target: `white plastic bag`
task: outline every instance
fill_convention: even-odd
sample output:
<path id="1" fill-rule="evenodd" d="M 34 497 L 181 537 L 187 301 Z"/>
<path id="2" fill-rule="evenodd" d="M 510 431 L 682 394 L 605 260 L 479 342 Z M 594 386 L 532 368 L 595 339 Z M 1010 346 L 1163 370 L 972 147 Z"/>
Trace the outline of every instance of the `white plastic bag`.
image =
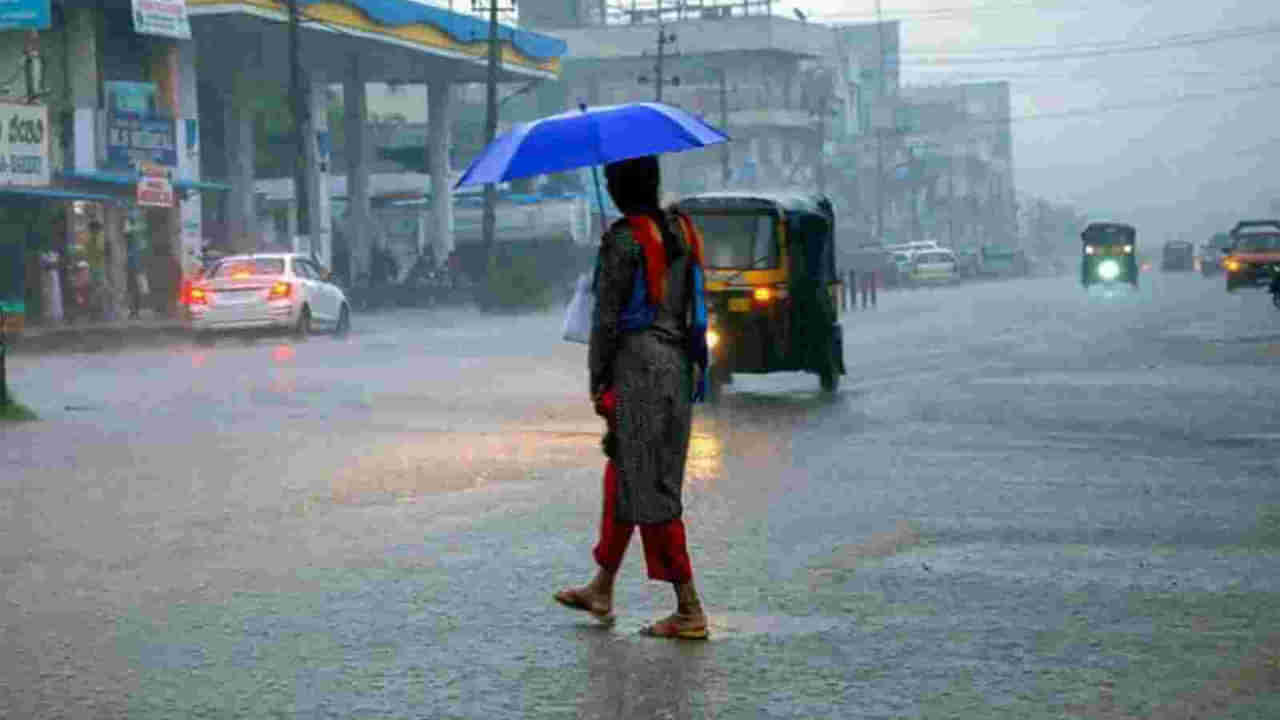
<path id="1" fill-rule="evenodd" d="M 592 285 L 592 273 L 584 273 L 577 280 L 574 295 L 567 308 L 562 329 L 562 335 L 565 341 L 585 344 L 589 343 L 595 307 L 596 298 Z"/>

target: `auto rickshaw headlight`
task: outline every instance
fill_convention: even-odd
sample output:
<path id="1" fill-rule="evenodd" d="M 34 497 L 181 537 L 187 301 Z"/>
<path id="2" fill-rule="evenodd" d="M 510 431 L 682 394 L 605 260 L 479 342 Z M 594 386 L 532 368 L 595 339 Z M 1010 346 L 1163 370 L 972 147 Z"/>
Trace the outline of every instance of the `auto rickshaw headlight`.
<path id="1" fill-rule="evenodd" d="M 1132 254 L 1135 247 L 1131 244 L 1124 245 L 1124 250 L 1125 254 Z"/>
<path id="2" fill-rule="evenodd" d="M 1097 271 L 1098 275 L 1101 279 L 1108 281 L 1116 279 L 1120 273 L 1120 266 L 1115 260 L 1107 260 L 1098 265 Z"/>
<path id="3" fill-rule="evenodd" d="M 720 339 L 719 333 L 714 329 L 709 328 L 706 332 L 706 341 L 709 349 L 713 350 L 718 346 Z"/>

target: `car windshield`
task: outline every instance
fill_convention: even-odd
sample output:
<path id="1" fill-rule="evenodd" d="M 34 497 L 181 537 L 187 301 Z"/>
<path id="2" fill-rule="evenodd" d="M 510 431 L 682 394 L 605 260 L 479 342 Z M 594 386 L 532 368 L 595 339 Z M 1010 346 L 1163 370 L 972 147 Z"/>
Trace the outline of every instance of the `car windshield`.
<path id="1" fill-rule="evenodd" d="M 1280 233 L 1251 233 L 1239 236 L 1238 240 L 1234 248 L 1238 251 L 1265 251 L 1280 250 Z"/>
<path id="2" fill-rule="evenodd" d="M 779 245 L 775 230 L 776 223 L 774 216 L 758 214 L 706 214 L 694 216 L 695 222 L 703 234 L 707 268 L 736 269 L 752 268 L 756 269 L 777 268 L 779 260 Z"/>
<path id="3" fill-rule="evenodd" d="M 941 252 L 927 252 L 919 255 L 917 261 L 921 263 L 945 263 L 954 262 L 954 258 L 949 253 Z"/>
<path id="4" fill-rule="evenodd" d="M 215 279 L 235 279 L 245 277 L 251 277 L 281 275 L 284 271 L 284 260 L 280 258 L 240 258 L 223 260 L 209 272 L 208 277 Z"/>

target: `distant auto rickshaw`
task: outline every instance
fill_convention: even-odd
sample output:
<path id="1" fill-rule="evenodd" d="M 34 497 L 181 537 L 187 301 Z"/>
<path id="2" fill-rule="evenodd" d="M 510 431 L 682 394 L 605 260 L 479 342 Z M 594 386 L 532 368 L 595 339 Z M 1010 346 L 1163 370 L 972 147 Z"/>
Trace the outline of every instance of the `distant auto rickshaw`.
<path id="1" fill-rule="evenodd" d="M 1083 287 L 1088 288 L 1096 284 L 1110 285 L 1125 282 L 1136 288 L 1138 284 L 1139 268 L 1136 257 L 1136 231 L 1133 226 L 1121 223 L 1100 222 L 1089 224 L 1082 233 L 1083 247 L 1082 252 L 1081 275 Z"/>
<path id="2" fill-rule="evenodd" d="M 713 193 L 690 196 L 675 205 L 690 217 L 703 234 L 711 357 L 707 394 L 714 403 L 734 373 L 760 374 L 784 371 L 800 371 L 818 374 L 823 391 L 834 392 L 845 370 L 839 311 L 843 286 L 835 265 L 833 208 L 826 196 L 761 193 Z"/>
<path id="3" fill-rule="evenodd" d="M 1161 270 L 1165 272 L 1180 271 L 1185 271 L 1189 272 L 1195 270 L 1195 246 L 1190 242 L 1178 240 L 1172 240 L 1165 243 L 1162 250 Z"/>

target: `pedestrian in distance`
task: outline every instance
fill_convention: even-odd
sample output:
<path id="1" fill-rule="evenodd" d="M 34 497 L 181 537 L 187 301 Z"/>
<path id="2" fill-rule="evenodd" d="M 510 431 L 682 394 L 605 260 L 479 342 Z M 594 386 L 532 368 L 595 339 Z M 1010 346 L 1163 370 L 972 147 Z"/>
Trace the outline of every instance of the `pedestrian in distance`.
<path id="1" fill-rule="evenodd" d="M 701 238 L 688 217 L 660 209 L 658 158 L 649 156 L 607 164 L 605 171 L 609 193 L 624 217 L 609 228 L 602 239 L 597 265 L 596 308 L 589 345 L 589 387 L 594 409 L 606 420 L 604 496 L 599 538 L 592 554 L 599 570 L 587 586 L 562 590 L 553 596 L 562 605 L 587 612 L 602 622 L 612 623 L 614 581 L 635 526 L 640 527 L 649 578 L 673 584 L 676 612 L 644 628 L 645 634 L 666 638 L 700 639 L 708 636 L 707 619 L 694 585 L 683 520 L 682 487 L 692 424 L 692 406 L 703 390 L 707 356 L 704 333 L 695 318 L 706 308 L 701 304 Z"/>

